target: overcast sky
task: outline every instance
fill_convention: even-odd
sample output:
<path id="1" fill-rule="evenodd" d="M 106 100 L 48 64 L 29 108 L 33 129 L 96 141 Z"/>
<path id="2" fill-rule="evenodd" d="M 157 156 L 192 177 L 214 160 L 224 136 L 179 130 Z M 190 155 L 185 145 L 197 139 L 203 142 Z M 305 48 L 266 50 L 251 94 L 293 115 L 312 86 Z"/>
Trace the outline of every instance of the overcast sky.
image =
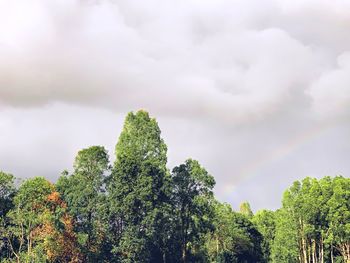
<path id="1" fill-rule="evenodd" d="M 0 169 L 23 178 L 39 175 L 55 181 L 63 169 L 70 169 L 76 152 L 91 145 L 105 145 L 113 161 L 114 150 L 126 113 L 131 110 L 146 109 L 157 119 L 168 147 L 169 169 L 190 157 L 197 159 L 217 180 L 216 193 L 219 199 L 231 203 L 236 209 L 241 201 L 249 201 L 254 210 L 265 208 L 274 209 L 279 207 L 282 193 L 294 181 L 309 176 L 318 177 L 341 174 L 348 177 L 350 172 L 350 0 L 322 0 L 178 0 L 174 1 L 156 0 L 141 1 L 135 0 L 51 0 L 0 0 Z"/>

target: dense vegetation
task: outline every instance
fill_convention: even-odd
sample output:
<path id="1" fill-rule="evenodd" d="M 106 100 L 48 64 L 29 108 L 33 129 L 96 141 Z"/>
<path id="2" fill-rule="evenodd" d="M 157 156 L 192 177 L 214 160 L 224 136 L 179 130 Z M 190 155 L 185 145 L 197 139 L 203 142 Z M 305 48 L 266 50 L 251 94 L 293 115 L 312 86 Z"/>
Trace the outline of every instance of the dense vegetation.
<path id="1" fill-rule="evenodd" d="M 197 161 L 190 159 L 169 171 L 167 167 L 167 147 L 161 136 L 161 132 L 155 119 L 150 118 L 146 111 L 127 114 L 122 133 L 116 146 L 116 160 L 112 166 L 109 162 L 109 157 L 104 147 L 95 146 L 79 151 L 75 159 L 72 173 L 65 171 L 55 185 L 42 177 L 28 179 L 15 188 L 15 178 L 10 174 L 0 172 L 0 257 L 2 262 L 206 262 L 299 262 L 303 263 L 350 262 L 350 179 L 339 176 L 333 178 L 327 177 L 319 180 L 310 178 L 295 182 L 284 194 L 281 208 L 276 211 L 263 210 L 253 214 L 248 203 L 243 203 L 239 212 L 233 211 L 230 205 L 218 202 L 213 195 L 215 180 Z"/>

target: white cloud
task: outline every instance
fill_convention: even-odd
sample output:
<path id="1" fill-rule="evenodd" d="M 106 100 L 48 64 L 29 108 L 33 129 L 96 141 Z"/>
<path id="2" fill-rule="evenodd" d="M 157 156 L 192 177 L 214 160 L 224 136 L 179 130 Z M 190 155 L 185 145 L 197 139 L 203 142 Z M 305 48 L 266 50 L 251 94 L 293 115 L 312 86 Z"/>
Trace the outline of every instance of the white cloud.
<path id="1" fill-rule="evenodd" d="M 285 145 L 296 136 L 331 122 L 337 131 L 347 130 L 340 124 L 350 114 L 349 69 L 349 1 L 314 0 L 302 1 L 257 0 L 239 1 L 222 0 L 138 1 L 134 0 L 100 1 L 52 1 L 36 0 L 29 2 L 18 0 L 2 0 L 0 4 L 0 126 L 0 167 L 15 171 L 20 177 L 45 172 L 52 178 L 69 165 L 74 154 L 80 147 L 94 143 L 105 144 L 112 150 L 119 131 L 114 125 L 121 125 L 121 114 L 144 107 L 161 120 L 160 124 L 169 143 L 170 164 L 174 165 L 189 156 L 200 159 L 217 178 L 219 190 L 226 185 L 237 186 L 245 175 L 241 172 L 251 163 Z M 313 171 L 323 171 L 314 165 L 309 168 L 297 167 L 294 176 L 289 172 L 282 180 L 284 185 Z M 324 171 L 335 170 L 343 150 L 334 147 L 328 156 L 330 161 Z M 261 177 L 275 178 L 272 161 L 267 163 L 268 169 L 257 172 Z M 325 135 L 324 139 L 337 145 L 345 139 L 344 135 Z M 285 162 L 283 167 L 288 171 L 293 170 L 293 165 Z M 110 132 L 100 134 L 102 126 Z M 304 152 L 318 148 L 310 145 Z M 16 156 L 21 158 L 21 166 L 17 164 Z"/>
<path id="2" fill-rule="evenodd" d="M 346 52 L 337 57 L 337 67 L 322 75 L 317 81 L 313 83 L 309 91 L 314 100 L 313 106 L 315 111 L 322 116 L 327 117 L 336 117 L 340 115 L 340 117 L 345 114 L 348 116 L 350 103 L 350 52 Z"/>

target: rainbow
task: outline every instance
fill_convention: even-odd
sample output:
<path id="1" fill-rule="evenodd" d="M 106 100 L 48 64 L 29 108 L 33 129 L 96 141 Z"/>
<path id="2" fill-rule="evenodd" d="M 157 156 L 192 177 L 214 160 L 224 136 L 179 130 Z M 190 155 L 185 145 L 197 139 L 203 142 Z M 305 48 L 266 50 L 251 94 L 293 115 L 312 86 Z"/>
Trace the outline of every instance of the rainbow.
<path id="1" fill-rule="evenodd" d="M 257 176 L 259 171 L 265 167 L 275 162 L 284 158 L 299 148 L 306 143 L 320 136 L 333 127 L 346 119 L 344 118 L 340 118 L 329 121 L 324 121 L 315 126 L 305 129 L 296 135 L 292 137 L 287 141 L 278 147 L 260 156 L 246 165 L 239 169 L 235 178 L 235 184 L 229 184 L 225 186 L 224 192 L 224 196 L 227 196 L 233 192 L 235 188 L 235 185 L 242 183 L 248 180 Z"/>

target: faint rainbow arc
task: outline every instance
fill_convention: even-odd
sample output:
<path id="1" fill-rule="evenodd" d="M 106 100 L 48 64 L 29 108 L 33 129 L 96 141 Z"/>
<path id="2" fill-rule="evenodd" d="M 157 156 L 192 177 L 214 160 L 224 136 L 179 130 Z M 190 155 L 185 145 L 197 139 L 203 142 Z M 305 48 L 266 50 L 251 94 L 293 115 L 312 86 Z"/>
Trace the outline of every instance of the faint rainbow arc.
<path id="1" fill-rule="evenodd" d="M 341 120 L 335 120 L 333 121 L 324 122 L 316 126 L 307 129 L 293 137 L 288 140 L 287 142 L 254 160 L 240 169 L 237 173 L 236 181 L 236 185 L 254 177 L 257 175 L 257 171 L 270 164 L 274 162 L 283 158 L 288 155 L 292 152 L 296 150 L 307 142 L 319 136 L 339 122 Z M 224 195 L 226 196 L 234 191 L 235 185 L 227 185 L 224 190 Z"/>

